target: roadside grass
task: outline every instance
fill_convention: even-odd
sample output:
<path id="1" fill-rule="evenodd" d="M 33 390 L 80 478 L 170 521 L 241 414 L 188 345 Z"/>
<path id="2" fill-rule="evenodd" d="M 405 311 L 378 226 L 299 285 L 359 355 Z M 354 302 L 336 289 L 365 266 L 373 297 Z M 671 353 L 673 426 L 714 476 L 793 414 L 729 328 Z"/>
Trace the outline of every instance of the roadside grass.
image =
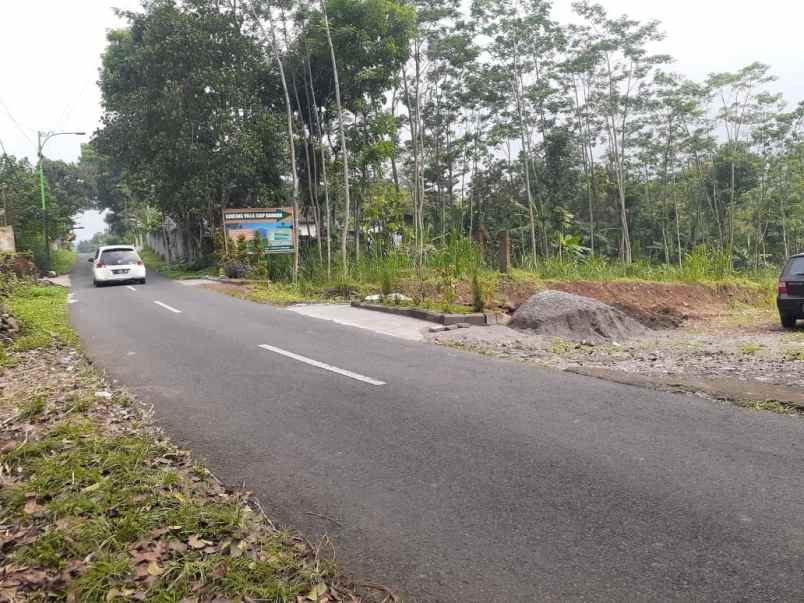
<path id="1" fill-rule="evenodd" d="M 82 602 L 216 600 L 287 601 L 358 600 L 337 582 L 333 564 L 298 536 L 276 529 L 247 494 L 229 491 L 184 450 L 177 449 L 144 415 L 135 401 L 113 388 L 77 351 L 77 339 L 67 323 L 66 291 L 58 287 L 27 287 L 16 289 L 6 304 L 24 323 L 25 335 L 6 348 L 0 347 L 14 362 L 1 369 L 9 387 L 0 390 L 0 570 L 0 599 L 78 601 Z"/>
<path id="2" fill-rule="evenodd" d="M 783 351 L 782 356 L 784 360 L 791 361 L 804 361 L 804 350 L 797 348 L 788 348 Z"/>
<path id="3" fill-rule="evenodd" d="M 302 285 L 289 283 L 267 283 L 248 286 L 247 291 L 242 297 L 254 302 L 282 306 L 313 301 L 319 302 L 326 301 L 322 296 L 320 292 Z"/>
<path id="4" fill-rule="evenodd" d="M 804 411 L 799 407 L 794 406 L 790 404 L 773 400 L 760 400 L 748 402 L 734 402 L 740 407 L 752 410 L 772 412 L 778 414 L 791 417 L 797 417 L 804 416 Z"/>
<path id="5" fill-rule="evenodd" d="M 234 297 L 255 302 L 280 306 L 285 306 L 297 303 L 344 303 L 353 298 L 361 299 L 371 291 L 371 287 L 365 284 L 335 277 L 322 282 L 314 282 L 301 278 L 298 283 L 274 282 L 267 281 L 259 283 L 251 282 L 244 283 L 236 288 L 216 288 L 216 290 Z"/>
<path id="6" fill-rule="evenodd" d="M 428 299 L 423 299 L 417 302 L 413 301 L 389 299 L 385 300 L 382 299 L 373 303 L 380 304 L 385 306 L 427 310 L 448 314 L 470 314 L 474 312 L 473 308 L 464 305 L 456 304 L 451 304 L 444 302 L 440 302 Z"/>
<path id="7" fill-rule="evenodd" d="M 739 346 L 738 345 L 738 349 L 742 354 L 747 355 L 756 355 L 759 351 L 763 349 L 762 345 L 754 343 L 746 343 Z"/>
<path id="8" fill-rule="evenodd" d="M 73 575 L 66 585 L 77 601 L 100 601 L 129 599 L 174 601 L 201 594 L 283 601 L 305 596 L 326 577 L 325 564 L 309 563 L 302 553 L 307 549 L 285 532 L 265 530 L 257 514 L 236 495 L 229 495 L 200 468 L 187 467 L 174 448 L 144 436 L 108 436 L 78 412 L 69 414 L 38 441 L 25 443 L 2 455 L 2 462 L 16 471 L 20 482 L 4 488 L 0 496 L 4 509 L 3 523 L 12 522 L 24 529 L 50 526 L 8 555 L 12 562 L 59 576 Z M 176 470 L 177 456 L 182 470 Z"/>
<path id="9" fill-rule="evenodd" d="M 77 253 L 71 250 L 59 249 L 51 252 L 51 269 L 59 275 L 66 274 L 71 272 L 76 261 Z"/>
<path id="10" fill-rule="evenodd" d="M 139 253 L 148 270 L 153 270 L 169 278 L 176 279 L 200 278 L 210 274 L 217 275 L 219 269 L 214 265 L 202 267 L 189 266 L 182 263 L 177 263 L 171 264 L 166 262 L 155 252 L 148 248 L 143 248 Z"/>
<path id="11" fill-rule="evenodd" d="M 22 322 L 22 335 L 14 341 L 11 347 L 13 351 L 22 352 L 46 346 L 52 343 L 63 345 L 73 345 L 77 343 L 77 338 L 69 323 L 67 308 L 67 289 L 56 286 L 41 287 L 37 286 L 24 286 L 17 289 L 7 302 L 10 312 Z"/>
<path id="12" fill-rule="evenodd" d="M 752 287 L 758 285 L 764 288 L 777 280 L 778 269 L 773 267 L 737 272 L 731 266 L 731 262 L 723 253 L 700 245 L 688 254 L 680 266 L 676 264 L 655 263 L 644 260 L 637 260 L 629 264 L 599 256 L 576 259 L 561 259 L 553 257 L 547 259 L 525 260 L 523 268 L 513 272 L 530 274 L 541 280 L 635 281 L 699 283 L 714 286 L 723 285 L 746 286 Z"/>
<path id="13" fill-rule="evenodd" d="M 266 269 L 258 273 L 271 279 L 260 282 L 261 275 L 242 284 L 247 291 L 220 291 L 245 299 L 282 306 L 294 303 L 337 301 L 361 299 L 370 294 L 403 293 L 414 299 L 415 306 L 461 313 L 478 306 L 489 307 L 506 304 L 510 288 L 538 291 L 559 283 L 584 281 L 644 284 L 680 284 L 704 286 L 731 300 L 743 299 L 754 307 L 771 308 L 774 300 L 777 271 L 774 267 L 742 272 L 733 270 L 730 261 L 717 251 L 700 246 L 688 254 L 681 266 L 639 261 L 628 264 L 600 257 L 525 260 L 508 274 L 502 275 L 483 260 L 476 247 L 465 239 L 449 237 L 446 246 L 429 250 L 422 265 L 417 267 L 413 256 L 400 249 L 378 248 L 370 250 L 351 262 L 348 272 L 344 274 L 338 262 L 329 272 L 325 265 L 310 249 L 301 259 L 298 282 L 291 282 L 291 263 L 287 256 L 273 256 Z M 148 268 L 171 278 L 192 278 L 218 273 L 218 267 L 197 268 L 183 264 L 167 264 L 151 249 L 144 249 L 141 254 Z"/>

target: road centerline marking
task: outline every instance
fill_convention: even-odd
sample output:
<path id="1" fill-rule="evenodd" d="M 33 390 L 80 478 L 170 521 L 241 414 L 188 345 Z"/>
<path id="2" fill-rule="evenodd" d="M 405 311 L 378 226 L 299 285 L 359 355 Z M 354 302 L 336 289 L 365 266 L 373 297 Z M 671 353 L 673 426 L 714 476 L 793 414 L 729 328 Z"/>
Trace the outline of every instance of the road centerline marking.
<path id="1" fill-rule="evenodd" d="M 174 313 L 182 313 L 182 311 L 172 307 L 162 302 L 158 301 L 155 300 L 154 303 Z"/>
<path id="2" fill-rule="evenodd" d="M 130 290 L 132 291 L 136 291 L 136 288 L 130 285 L 125 286 Z"/>
<path id="3" fill-rule="evenodd" d="M 330 365 L 277 347 L 261 343 L 258 347 L 312 366 L 319 368 L 369 384 L 378 386 L 385 385 L 386 382 L 374 379 L 358 373 Z"/>

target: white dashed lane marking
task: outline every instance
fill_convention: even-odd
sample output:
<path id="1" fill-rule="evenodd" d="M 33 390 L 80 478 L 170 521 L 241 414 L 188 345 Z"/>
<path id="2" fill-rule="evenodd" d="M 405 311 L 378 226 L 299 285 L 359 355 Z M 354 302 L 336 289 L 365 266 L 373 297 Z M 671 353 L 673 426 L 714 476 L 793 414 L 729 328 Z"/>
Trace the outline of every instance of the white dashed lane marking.
<path id="1" fill-rule="evenodd" d="M 306 364 L 339 374 L 343 376 L 373 385 L 379 386 L 387 384 L 383 381 L 378 380 L 348 370 L 339 368 L 289 351 L 266 344 L 257 346 L 265 350 L 270 351 Z"/>
<path id="2" fill-rule="evenodd" d="M 130 285 L 125 286 L 130 290 L 132 291 L 136 291 L 136 288 Z"/>
<path id="3" fill-rule="evenodd" d="M 154 301 L 154 303 L 174 313 L 182 313 L 182 311 L 172 307 L 162 302 L 158 301 Z"/>

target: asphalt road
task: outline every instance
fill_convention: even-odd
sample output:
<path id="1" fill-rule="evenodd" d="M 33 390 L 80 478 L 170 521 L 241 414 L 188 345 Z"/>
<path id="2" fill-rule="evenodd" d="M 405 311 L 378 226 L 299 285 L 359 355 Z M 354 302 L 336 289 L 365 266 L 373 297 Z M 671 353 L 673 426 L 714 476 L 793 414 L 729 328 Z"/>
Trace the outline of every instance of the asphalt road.
<path id="1" fill-rule="evenodd" d="M 394 587 L 415 601 L 656 600 L 804 600 L 804 421 L 762 412 L 752 412 L 702 399 L 667 394 L 476 356 L 422 343 L 404 341 L 187 286 L 150 274 L 147 286 L 90 288 L 88 263 L 82 257 L 73 276 L 72 319 L 90 357 L 142 399 L 155 405 L 158 417 L 178 444 L 189 447 L 229 484 L 245 484 L 260 497 L 269 514 L 315 538 L 326 532 L 334 539 L 340 562 L 350 575 Z"/>

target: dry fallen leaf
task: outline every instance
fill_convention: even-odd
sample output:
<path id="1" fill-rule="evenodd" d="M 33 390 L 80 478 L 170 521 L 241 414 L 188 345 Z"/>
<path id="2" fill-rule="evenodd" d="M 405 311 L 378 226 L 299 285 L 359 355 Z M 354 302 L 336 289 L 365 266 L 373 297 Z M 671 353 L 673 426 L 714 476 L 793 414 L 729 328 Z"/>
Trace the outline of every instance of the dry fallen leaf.
<path id="1" fill-rule="evenodd" d="M 314 586 L 311 590 L 307 595 L 307 599 L 313 601 L 318 601 L 318 599 L 327 593 L 328 589 L 327 585 L 323 582 Z"/>
<path id="2" fill-rule="evenodd" d="M 230 556 L 233 558 L 238 558 L 242 556 L 245 549 L 246 544 L 242 541 L 230 547 Z"/>
<path id="3" fill-rule="evenodd" d="M 15 440 L 9 440 L 4 442 L 0 446 L 0 454 L 8 452 L 14 449 L 19 443 Z"/>
<path id="4" fill-rule="evenodd" d="M 24 504 L 23 511 L 27 514 L 31 515 L 44 512 L 45 508 L 37 503 L 34 499 L 30 499 Z"/>
<path id="5" fill-rule="evenodd" d="M 171 551 L 182 554 L 186 552 L 189 547 L 185 544 L 179 541 L 169 541 L 168 547 Z"/>
<path id="6" fill-rule="evenodd" d="M 201 536 L 193 535 L 189 537 L 188 541 L 188 545 L 194 549 L 202 549 L 208 546 L 212 545 L 212 542 L 204 540 L 199 537 Z"/>
<path id="7" fill-rule="evenodd" d="M 149 575 L 154 576 L 160 576 L 164 572 L 164 568 L 163 568 L 155 561 L 151 561 L 147 567 L 147 571 Z"/>
<path id="8" fill-rule="evenodd" d="M 138 578 L 142 578 L 149 575 L 148 568 L 148 564 L 144 562 L 137 565 L 134 570 L 135 574 Z"/>
<path id="9" fill-rule="evenodd" d="M 158 561 L 161 556 L 158 551 L 144 551 L 134 555 L 134 563 L 137 565 L 141 563 L 146 561 L 151 562 Z"/>

